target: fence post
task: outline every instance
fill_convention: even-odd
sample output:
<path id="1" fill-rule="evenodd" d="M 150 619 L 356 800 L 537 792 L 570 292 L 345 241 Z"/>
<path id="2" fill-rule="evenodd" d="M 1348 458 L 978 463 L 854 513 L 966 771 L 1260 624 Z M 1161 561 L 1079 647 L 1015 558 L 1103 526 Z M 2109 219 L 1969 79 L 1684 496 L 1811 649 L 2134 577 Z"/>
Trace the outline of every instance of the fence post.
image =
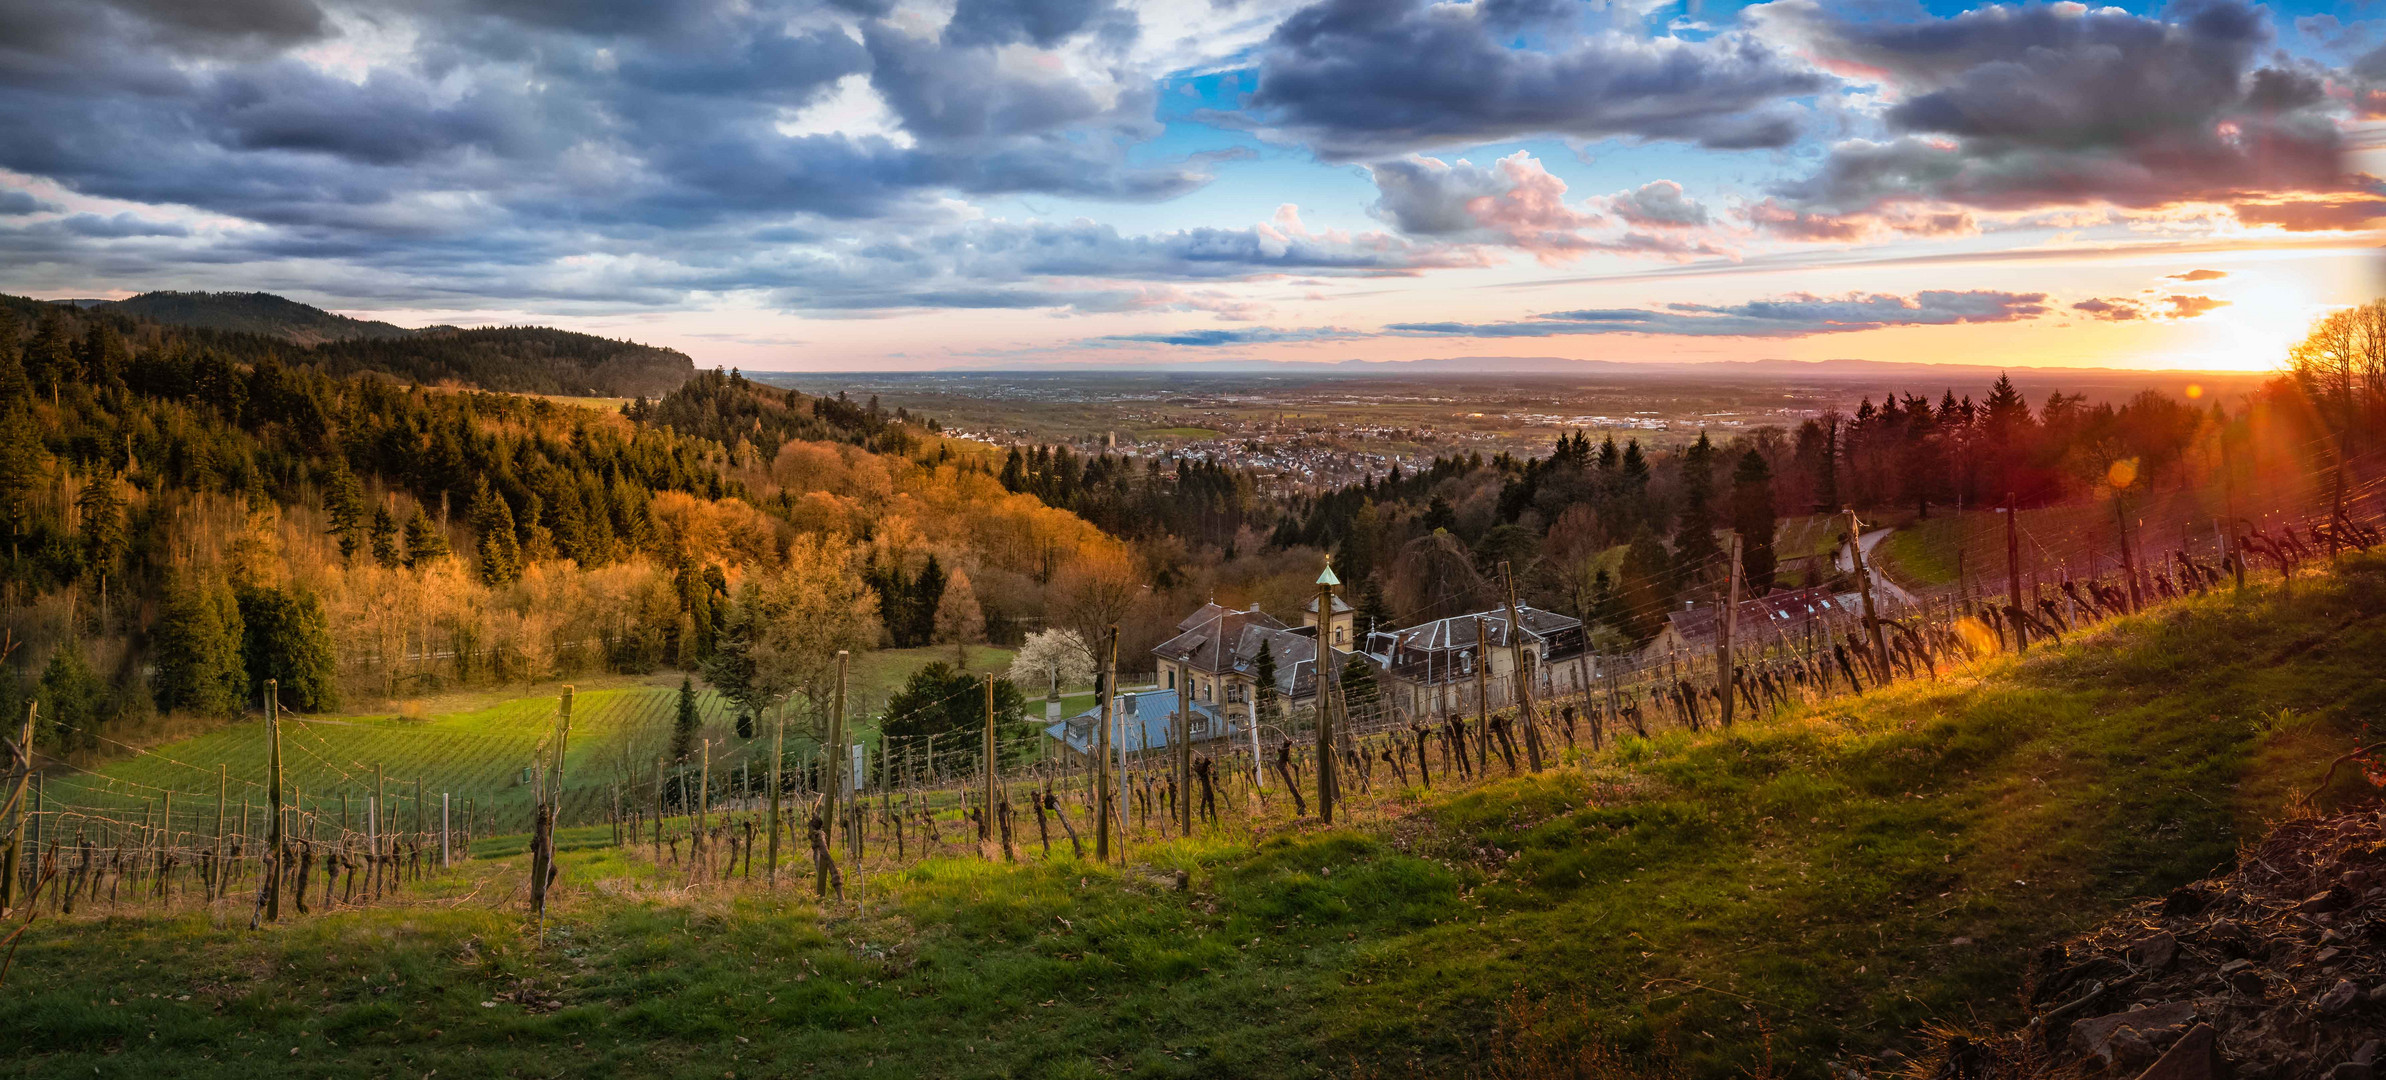
<path id="1" fill-rule="evenodd" d="M 1742 539 L 1735 530 L 1731 544 L 1725 607 L 1717 614 L 1717 658 L 1721 724 L 1727 730 L 1733 726 L 1735 701 L 1737 688 L 1732 653 L 1732 642 L 1741 583 L 1741 565 L 1740 560 Z"/>
<path id="2" fill-rule="evenodd" d="M 278 680 L 268 678 L 266 686 L 269 745 L 269 794 L 268 842 L 264 863 L 268 875 L 266 917 L 269 921 L 278 920 L 279 912 L 281 868 L 279 864 L 282 842 L 282 760 L 278 720 Z"/>
<path id="3" fill-rule="evenodd" d="M 1115 624 L 1108 628 L 1102 688 L 1099 698 L 1099 729 L 1096 737 L 1094 770 L 1095 784 L 1097 861 L 1108 863 L 1110 844 L 1110 768 L 1111 728 L 1115 707 L 1117 667 L 1116 658 L 1118 629 Z"/>
<path id="4" fill-rule="evenodd" d="M 2026 651 L 2028 644 L 2027 622 L 2018 615 L 2022 611 L 2020 587 L 2017 502 L 2014 494 L 2009 492 L 2006 499 L 2006 537 L 2008 572 L 2008 603 L 2015 616 L 2012 620 L 2018 651 Z"/>
<path id="5" fill-rule="evenodd" d="M 1849 536 L 1851 560 L 1859 582 L 1864 621 L 1880 672 L 1880 681 L 1884 683 L 1894 677 L 1882 627 L 1876 614 L 1871 572 L 1865 558 L 1861 541 L 1860 523 L 1852 507 L 1846 511 L 1849 524 Z"/>
<path id="6" fill-rule="evenodd" d="M 1334 666 L 1331 639 L 1333 587 L 1340 582 L 1331 567 L 1330 557 L 1316 582 L 1319 588 L 1317 622 L 1315 627 L 1317 658 L 1316 664 L 1317 754 L 1319 809 L 1321 823 L 1332 825 L 1336 783 L 1333 738 L 1332 689 L 1339 673 Z"/>
<path id="7" fill-rule="evenodd" d="M 9 763 L 15 775 L 5 806 L 0 806 L 0 817 L 14 813 L 14 822 L 4 851 L 0 851 L 0 912 L 13 908 L 18 866 L 20 861 L 25 818 L 23 811 L 27 787 L 33 771 L 33 739 L 38 702 L 28 702 L 21 740 L 12 750 L 16 760 Z"/>
<path id="8" fill-rule="evenodd" d="M 441 832 L 441 868 L 446 869 L 452 865 L 450 819 L 450 793 L 442 792 Z"/>

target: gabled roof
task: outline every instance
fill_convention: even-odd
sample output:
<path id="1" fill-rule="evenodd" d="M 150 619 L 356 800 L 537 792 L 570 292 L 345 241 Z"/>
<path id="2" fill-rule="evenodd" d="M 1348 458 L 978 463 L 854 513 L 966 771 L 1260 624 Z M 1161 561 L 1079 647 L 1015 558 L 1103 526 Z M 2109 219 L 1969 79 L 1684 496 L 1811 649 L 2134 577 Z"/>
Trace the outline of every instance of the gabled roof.
<path id="1" fill-rule="evenodd" d="M 1810 618 L 1825 618 L 1851 614 L 1858 610 L 1859 598 L 1855 593 L 1835 594 L 1827 587 L 1819 586 L 1800 590 L 1784 590 L 1740 601 L 1736 633 L 1768 626 L 1791 626 Z M 1709 604 L 1667 614 L 1669 627 L 1683 639 L 1710 639 L 1716 635 L 1718 604 Z"/>
<path id="2" fill-rule="evenodd" d="M 1337 594 L 1333 596 L 1331 609 L 1334 614 L 1352 613 L 1356 609 Z M 1318 601 L 1312 597 L 1304 607 L 1303 612 L 1314 613 L 1318 610 Z"/>
<path id="3" fill-rule="evenodd" d="M 1509 644 L 1507 611 L 1504 605 L 1483 612 L 1454 616 L 1415 625 L 1391 632 L 1401 647 L 1434 650 L 1466 649 L 1476 646 L 1476 622 L 1480 620 L 1489 647 L 1500 648 Z M 1526 640 L 1543 640 L 1559 632 L 1581 628 L 1580 620 L 1527 605 L 1519 605 L 1518 615 Z"/>
<path id="4" fill-rule="evenodd" d="M 1274 641 L 1286 636 L 1287 626 L 1256 608 L 1238 611 L 1210 604 L 1180 625 L 1180 633 L 1155 647 L 1152 655 L 1214 674 L 1235 670 L 1256 657 L 1261 639 Z M 1276 644 L 1279 665 L 1284 664 L 1284 644 Z"/>

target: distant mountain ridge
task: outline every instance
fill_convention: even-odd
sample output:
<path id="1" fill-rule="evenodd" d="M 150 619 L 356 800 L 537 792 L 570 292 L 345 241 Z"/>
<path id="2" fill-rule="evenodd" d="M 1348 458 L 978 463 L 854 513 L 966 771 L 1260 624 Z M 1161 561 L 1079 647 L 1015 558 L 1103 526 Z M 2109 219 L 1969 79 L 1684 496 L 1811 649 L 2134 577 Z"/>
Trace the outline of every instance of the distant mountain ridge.
<path id="1" fill-rule="evenodd" d="M 127 327 L 143 322 L 236 336 L 222 341 L 238 354 L 273 341 L 291 346 L 283 360 L 315 364 L 332 373 L 376 372 L 427 385 L 460 384 L 497 392 L 624 398 L 663 396 L 695 374 L 693 359 L 675 350 L 547 327 L 485 327 L 468 329 L 442 325 L 413 329 L 340 315 L 271 293 L 156 291 L 116 301 L 80 299 L 48 302 L 128 319 Z M 12 302 L 36 318 L 42 303 L 28 300 Z"/>
<path id="2" fill-rule="evenodd" d="M 402 338 L 418 332 L 385 322 L 362 320 L 334 313 L 273 294 L 262 292 L 202 292 L 156 291 L 90 307 L 166 324 L 279 337 L 304 346 L 333 341 Z"/>

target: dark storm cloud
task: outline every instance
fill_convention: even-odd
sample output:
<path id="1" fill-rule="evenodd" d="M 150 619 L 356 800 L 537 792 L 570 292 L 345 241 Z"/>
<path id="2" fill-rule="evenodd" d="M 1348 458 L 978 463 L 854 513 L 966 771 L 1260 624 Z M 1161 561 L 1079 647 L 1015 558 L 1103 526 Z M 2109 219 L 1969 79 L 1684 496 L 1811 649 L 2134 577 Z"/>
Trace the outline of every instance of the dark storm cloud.
<path id="1" fill-rule="evenodd" d="M 1413 0 L 1326 0 L 1287 17 L 1259 53 L 1251 121 L 1295 136 L 1330 160 L 1361 160 L 1438 147 L 1459 146 L 1538 135 L 1678 140 L 1724 149 L 1782 146 L 1797 135 L 1796 116 L 1781 101 L 1824 89 L 1830 81 L 1750 37 L 1730 33 L 1699 42 L 1582 28 L 1585 5 L 1561 0 L 1485 0 L 1468 6 Z"/>
<path id="2" fill-rule="evenodd" d="M 47 203 L 23 191 L 0 190 L 0 216 L 20 216 L 53 211 L 59 208 L 54 205 Z"/>
<path id="3" fill-rule="evenodd" d="M 2268 15 L 2237 0 L 2189 0 L 2151 18 L 2109 8 L 2046 5 L 1985 7 L 1942 19 L 1895 22 L 1863 19 L 1817 0 L 1781 0 L 1749 10 L 1751 19 L 1772 37 L 1796 42 L 1827 65 L 1876 78 L 1899 95 L 1884 116 L 1887 138 L 1843 142 L 1809 175 L 1776 188 L 1787 208 L 1811 216 L 1865 215 L 1904 203 L 1939 203 L 1993 210 L 2102 204 L 2145 210 L 2189 202 L 2239 204 L 2266 196 L 2357 192 L 2375 181 L 2349 174 L 2325 73 L 2276 55 Z M 1812 219 L 1784 214 L 1780 225 L 1810 234 L 1823 227 Z M 2307 227 L 2291 209 L 2269 215 L 2289 227 Z"/>
<path id="4" fill-rule="evenodd" d="M 1853 294 L 1836 298 L 1807 295 L 1733 305 L 1672 304 L 1658 309 L 1593 309 L 1550 313 L 1519 321 L 1490 323 L 1424 322 L 1390 324 L 1385 330 L 1401 336 L 1455 336 L 1489 338 L 1531 338 L 1575 335 L 1630 334 L 1775 338 L 1851 332 L 1901 326 L 2008 322 L 2034 319 L 2047 312 L 2044 293 L 1932 290 L 1907 297 L 1883 294 Z"/>
<path id="5" fill-rule="evenodd" d="M 417 0 L 334 17 L 306 0 L 241 0 L 209 6 L 134 0 L 95 4 L 0 0 L 0 167 L 54 180 L 79 193 L 205 210 L 268 226 L 270 231 L 153 253 L 161 267 L 267 257 L 371 261 L 384 291 L 389 267 L 421 275 L 473 276 L 476 266 L 530 267 L 578 254 L 627 253 L 704 263 L 692 245 L 740 244 L 739 230 L 821 229 L 811 218 L 930 230 L 952 222 L 945 195 L 1052 194 L 1131 201 L 1167 198 L 1201 186 L 1234 151 L 1173 158 L 1133 153 L 1157 132 L 1148 76 L 997 63 L 998 45 L 1049 45 L 1090 34 L 1107 51 L 1133 42 L 1135 20 L 1104 1 L 965 0 L 947 33 L 918 36 L 841 13 L 883 14 L 872 4 L 519 0 Z M 854 76 L 865 77 L 902 125 L 899 134 L 787 133 L 785 124 Z M 374 60 L 352 77 L 288 52 L 375 28 L 404 30 L 403 52 L 360 40 Z M 525 281 L 502 291 L 541 292 L 549 287 Z"/>
<path id="6" fill-rule="evenodd" d="M 1047 48 L 1080 32 L 1099 19 L 1124 21 L 1114 32 L 1132 32 L 1133 15 L 1117 10 L 1109 0 L 960 0 L 943 38 L 956 45 L 1012 44 L 1024 41 Z"/>

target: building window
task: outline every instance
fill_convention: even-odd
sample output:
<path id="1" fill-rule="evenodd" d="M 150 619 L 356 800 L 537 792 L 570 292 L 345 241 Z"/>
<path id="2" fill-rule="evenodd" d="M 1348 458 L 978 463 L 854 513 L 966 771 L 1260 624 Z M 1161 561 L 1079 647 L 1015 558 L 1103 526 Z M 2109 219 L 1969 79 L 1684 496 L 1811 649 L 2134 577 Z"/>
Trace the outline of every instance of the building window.
<path id="1" fill-rule="evenodd" d="M 1334 642 L 1338 645 L 1344 644 L 1346 640 L 1347 630 L 1343 627 L 1337 626 L 1334 631 Z"/>
<path id="2" fill-rule="evenodd" d="M 1227 700 L 1231 704 L 1239 704 L 1245 702 L 1245 687 L 1240 683 L 1230 683 L 1228 687 Z"/>
<path id="3" fill-rule="evenodd" d="M 1166 688 L 1173 691 L 1176 687 L 1176 680 L 1177 676 L 1176 671 L 1172 668 L 1167 671 L 1167 683 Z"/>

